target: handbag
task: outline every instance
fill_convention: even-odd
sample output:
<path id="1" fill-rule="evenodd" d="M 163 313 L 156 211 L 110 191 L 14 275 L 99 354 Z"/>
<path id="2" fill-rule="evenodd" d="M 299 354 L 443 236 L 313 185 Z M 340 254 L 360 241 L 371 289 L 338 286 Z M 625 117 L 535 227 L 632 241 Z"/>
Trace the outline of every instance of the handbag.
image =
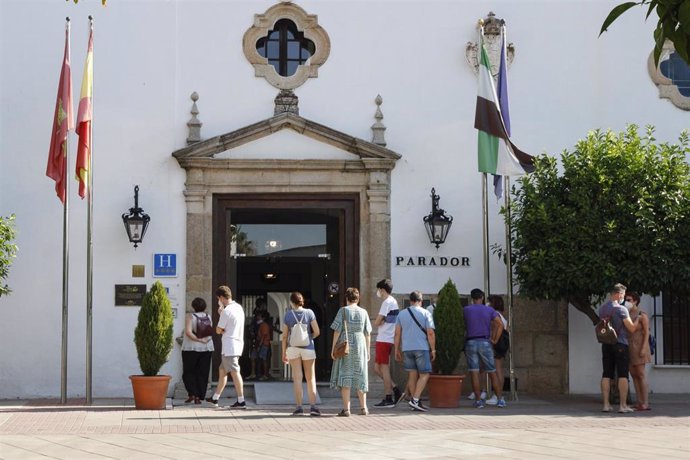
<path id="1" fill-rule="evenodd" d="M 292 347 L 304 347 L 310 345 L 310 340 L 308 332 L 308 325 L 302 322 L 307 314 L 302 315 L 301 319 L 298 320 L 293 310 L 292 314 L 296 322 L 292 327 L 290 332 L 289 345 Z"/>
<path id="2" fill-rule="evenodd" d="M 333 354 L 334 358 L 337 359 L 341 358 L 349 354 L 349 345 L 348 336 L 347 321 L 345 317 L 345 313 L 343 308 L 342 316 L 343 314 L 344 330 L 344 334 L 345 340 L 337 343 L 334 349 Z"/>

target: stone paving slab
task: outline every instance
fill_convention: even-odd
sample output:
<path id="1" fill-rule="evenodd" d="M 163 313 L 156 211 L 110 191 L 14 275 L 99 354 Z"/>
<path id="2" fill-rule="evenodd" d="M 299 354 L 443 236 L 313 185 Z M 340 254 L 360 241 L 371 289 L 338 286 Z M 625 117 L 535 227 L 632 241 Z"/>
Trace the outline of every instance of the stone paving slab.
<path id="1" fill-rule="evenodd" d="M 292 405 L 253 405 L 245 411 L 184 404 L 176 399 L 172 410 L 136 411 L 129 399 L 96 400 L 90 407 L 78 400 L 70 400 L 65 406 L 51 400 L 0 401 L 0 459 L 66 458 L 120 458 L 131 460 L 143 458 L 198 459 L 202 458 L 275 459 L 290 458 L 365 459 L 414 458 L 628 458 L 690 458 L 690 399 L 687 394 L 653 397 L 653 411 L 629 414 L 601 413 L 597 396 L 539 398 L 523 397 L 505 409 L 489 407 L 476 411 L 465 401 L 458 409 L 434 409 L 424 414 L 413 412 L 403 405 L 390 409 L 372 409 L 370 416 L 359 416 L 355 402 L 352 417 L 335 417 L 341 401 L 325 398 L 321 407 L 323 417 L 291 416 Z"/>

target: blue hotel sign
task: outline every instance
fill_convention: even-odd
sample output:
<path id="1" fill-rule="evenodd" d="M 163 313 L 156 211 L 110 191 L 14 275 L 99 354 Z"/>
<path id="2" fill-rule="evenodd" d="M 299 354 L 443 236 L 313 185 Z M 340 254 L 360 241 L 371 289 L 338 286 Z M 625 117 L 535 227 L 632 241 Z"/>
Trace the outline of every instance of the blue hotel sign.
<path id="1" fill-rule="evenodd" d="M 154 260 L 153 277 L 177 277 L 176 254 L 154 254 Z"/>

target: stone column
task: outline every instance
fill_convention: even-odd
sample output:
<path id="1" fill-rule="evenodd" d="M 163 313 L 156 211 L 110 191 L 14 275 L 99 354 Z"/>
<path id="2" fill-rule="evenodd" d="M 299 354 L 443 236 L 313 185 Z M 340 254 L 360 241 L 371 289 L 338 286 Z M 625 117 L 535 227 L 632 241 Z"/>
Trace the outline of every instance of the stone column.
<path id="1" fill-rule="evenodd" d="M 203 171 L 199 169 L 189 169 L 187 175 L 187 188 L 184 192 L 187 207 L 186 230 L 186 301 L 185 308 L 191 304 L 191 300 L 196 297 L 204 298 L 208 303 L 212 285 L 212 267 L 210 263 L 212 248 L 212 212 L 207 203 L 208 189 L 203 185 L 204 177 Z"/>

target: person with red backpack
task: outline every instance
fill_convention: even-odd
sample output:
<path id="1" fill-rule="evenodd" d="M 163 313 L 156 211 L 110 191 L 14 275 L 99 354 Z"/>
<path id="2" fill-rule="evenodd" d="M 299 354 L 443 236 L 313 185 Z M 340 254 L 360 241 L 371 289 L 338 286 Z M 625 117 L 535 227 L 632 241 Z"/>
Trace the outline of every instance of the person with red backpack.
<path id="1" fill-rule="evenodd" d="M 617 342 L 612 344 L 602 342 L 602 364 L 603 370 L 601 382 L 601 388 L 603 400 L 602 412 L 611 412 L 609 396 L 611 381 L 617 375 L 617 382 L 620 400 L 618 413 L 625 413 L 635 412 L 627 404 L 629 364 L 628 334 L 634 333 L 639 326 L 639 319 L 633 322 L 630 317 L 628 310 L 623 304 L 627 287 L 619 283 L 614 285 L 609 295 L 609 300 L 601 306 L 598 313 L 600 318 L 608 319 L 617 336 Z"/>
<path id="2" fill-rule="evenodd" d="M 185 330 L 182 345 L 183 377 L 183 382 L 188 393 L 186 404 L 192 403 L 201 404 L 205 396 L 207 388 L 212 354 L 214 347 L 212 336 L 211 318 L 205 311 L 208 304 L 201 298 L 194 298 L 191 304 L 194 312 L 187 313 L 185 320 Z"/>

